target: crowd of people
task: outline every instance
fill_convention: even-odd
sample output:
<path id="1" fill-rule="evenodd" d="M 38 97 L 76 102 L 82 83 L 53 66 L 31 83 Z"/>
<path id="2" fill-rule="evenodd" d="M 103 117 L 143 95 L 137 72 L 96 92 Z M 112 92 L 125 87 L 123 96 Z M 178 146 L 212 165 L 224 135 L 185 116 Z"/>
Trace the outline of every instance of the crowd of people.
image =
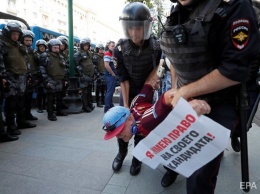
<path id="1" fill-rule="evenodd" d="M 250 1 L 244 0 L 231 1 L 215 0 L 202 1 L 196 0 L 170 0 L 178 5 L 173 6 L 159 37 L 155 37 L 152 32 L 152 18 L 149 8 L 143 3 L 135 2 L 127 4 L 119 18 L 123 28 L 124 37 L 117 42 L 109 41 L 106 46 L 101 44 L 97 45 L 93 53 L 90 48 L 91 40 L 87 37 L 80 40 L 80 47 L 76 49 L 73 56 L 78 85 L 82 101 L 82 111 L 89 113 L 95 109 L 94 100 L 99 108 L 104 108 L 103 128 L 106 132 L 104 139 L 117 137 L 118 147 L 118 153 L 112 163 L 112 169 L 116 172 L 120 171 L 128 151 L 128 143 L 133 135 L 135 146 L 153 130 L 169 113 L 176 105 L 179 99 L 183 98 L 189 102 L 198 115 L 204 114 L 216 122 L 231 130 L 231 140 L 233 149 L 238 152 L 241 148 L 238 129 L 242 123 L 238 113 L 240 100 L 238 96 L 242 89 L 248 93 L 248 112 L 249 114 L 259 92 L 255 81 L 259 70 L 259 53 L 260 43 L 258 19 Z M 69 81 L 68 40 L 65 35 L 48 41 L 36 40 L 36 50 L 31 49 L 35 34 L 29 30 L 23 30 L 17 22 L 9 22 L 3 28 L 0 37 L 0 75 L 2 82 L 0 93 L 1 101 L 0 106 L 4 105 L 4 118 L 0 117 L 0 130 L 1 141 L 15 141 L 22 132 L 18 129 L 37 127 L 28 121 L 37 119 L 32 113 L 32 96 L 36 92 L 37 112 L 42 113 L 47 109 L 47 118 L 51 121 L 56 121 L 58 116 L 67 116 L 66 107 L 62 100 L 66 95 Z M 187 178 L 187 194 L 203 194 L 214 193 L 220 164 L 223 152 Z M 169 187 L 176 179 L 179 174 L 165 166 L 166 171 L 161 181 L 162 187 Z M 143 163 L 133 156 L 130 168 L 130 175 L 135 176 L 139 174 Z M 113 96 L 117 82 L 120 82 L 120 102 L 118 107 L 113 104 Z M 95 99 L 91 95 L 95 87 Z M 160 88 L 155 100 L 155 92 Z"/>
<path id="2" fill-rule="evenodd" d="M 61 36 L 46 41 L 42 39 L 36 40 L 35 47 L 35 51 L 32 47 L 35 36 L 33 32 L 29 30 L 24 30 L 18 22 L 12 21 L 3 26 L 0 36 L 0 76 L 2 83 L 0 92 L 1 94 L 1 108 L 3 105 L 3 112 L 0 119 L 0 141 L 13 141 L 18 140 L 21 133 L 20 129 L 36 127 L 36 124 L 28 122 L 38 120 L 38 118 L 32 114 L 32 106 L 35 105 L 36 111 L 39 113 L 47 112 L 47 119 L 51 121 L 56 121 L 58 116 L 65 116 L 69 115 L 63 110 L 68 108 L 68 105 L 64 103 L 63 98 L 66 97 L 69 81 L 69 42 L 67 36 Z M 97 103 L 97 107 L 102 108 L 104 107 L 104 111 L 113 106 L 112 98 L 116 84 L 116 72 L 113 76 L 115 80 L 113 83 L 106 81 L 111 74 L 109 73 L 110 67 L 114 69 L 116 64 L 112 56 L 112 50 L 115 43 L 111 40 L 104 48 L 104 44 L 99 44 L 93 49 L 90 48 L 91 42 L 89 38 L 84 38 L 80 40 L 80 47 L 74 50 L 73 56 L 74 62 L 74 68 L 79 90 L 79 94 L 82 100 L 82 111 L 89 113 L 95 109 L 94 101 Z M 96 97 L 92 96 L 93 91 Z M 108 62 L 108 67 L 105 66 Z"/>

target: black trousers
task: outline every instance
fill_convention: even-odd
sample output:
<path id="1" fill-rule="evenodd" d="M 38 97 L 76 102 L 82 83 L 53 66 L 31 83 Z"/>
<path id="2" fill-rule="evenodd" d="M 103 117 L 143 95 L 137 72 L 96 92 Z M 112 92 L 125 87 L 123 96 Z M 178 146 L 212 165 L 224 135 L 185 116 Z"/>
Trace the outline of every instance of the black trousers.
<path id="1" fill-rule="evenodd" d="M 214 192 L 217 180 L 217 176 L 219 171 L 220 163 L 223 156 L 223 152 L 211 161 L 196 171 L 188 178 L 187 179 L 186 190 L 187 188 L 187 194 L 213 194 Z M 220 103 L 211 105 L 211 113 L 205 116 L 211 117 L 210 118 L 223 126 L 231 130 L 235 128 L 237 124 L 236 108 L 235 107 L 233 102 L 222 102 Z"/>

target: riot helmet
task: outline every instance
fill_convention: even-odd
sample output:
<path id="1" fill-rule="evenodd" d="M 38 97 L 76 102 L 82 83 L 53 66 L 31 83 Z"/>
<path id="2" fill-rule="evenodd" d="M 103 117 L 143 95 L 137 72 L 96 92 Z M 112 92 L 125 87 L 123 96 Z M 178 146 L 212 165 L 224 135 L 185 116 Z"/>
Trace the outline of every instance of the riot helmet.
<path id="1" fill-rule="evenodd" d="M 25 42 L 23 42 L 25 37 L 29 37 L 32 38 L 32 42 L 34 40 L 35 36 L 35 34 L 30 30 L 23 30 L 23 32 L 22 30 L 23 34 L 21 38 L 21 42 L 23 43 Z"/>
<path id="2" fill-rule="evenodd" d="M 123 10 L 121 15 L 119 18 L 119 19 L 121 22 L 124 34 L 126 39 L 131 39 L 128 33 L 128 29 L 131 27 L 143 27 L 144 34 L 143 35 L 143 39 L 145 40 L 149 39 L 150 35 L 151 35 L 152 19 L 151 14 L 149 9 L 145 4 L 138 2 L 134 2 L 126 5 L 126 6 Z"/>
<path id="3" fill-rule="evenodd" d="M 45 40 L 41 39 L 40 39 L 38 40 L 37 40 L 35 45 L 38 52 L 43 52 L 47 50 L 48 46 L 47 47 L 47 42 Z M 42 45 L 46 48 L 44 50 L 38 46 Z"/>
<path id="4" fill-rule="evenodd" d="M 38 46 L 43 45 L 46 47 L 47 50 L 47 42 L 45 41 L 46 40 L 40 39 L 36 41 L 36 47 L 40 47 Z"/>
<path id="5" fill-rule="evenodd" d="M 98 44 L 95 49 L 95 52 L 98 53 L 99 51 L 99 49 L 103 49 L 104 51 L 104 45 L 102 44 Z"/>
<path id="6" fill-rule="evenodd" d="M 8 22 L 7 24 L 3 26 L 2 31 L 2 35 L 10 39 L 11 37 L 11 32 L 16 32 L 20 33 L 19 40 L 22 36 L 22 34 L 23 34 L 21 25 L 17 22 L 15 22 L 11 21 L 13 22 Z"/>
<path id="7" fill-rule="evenodd" d="M 62 45 L 62 42 L 60 40 L 56 39 L 50 39 L 48 42 L 48 48 L 51 53 L 52 51 L 52 46 L 57 46 L 58 44 L 58 46 Z"/>
<path id="8" fill-rule="evenodd" d="M 88 46 L 89 44 L 89 48 L 90 50 L 91 40 L 88 38 L 84 38 L 80 40 L 80 48 L 83 49 L 83 46 L 87 44 Z"/>
<path id="9" fill-rule="evenodd" d="M 56 38 L 61 41 L 63 45 L 64 45 L 68 46 L 69 42 L 67 37 L 62 35 Z"/>

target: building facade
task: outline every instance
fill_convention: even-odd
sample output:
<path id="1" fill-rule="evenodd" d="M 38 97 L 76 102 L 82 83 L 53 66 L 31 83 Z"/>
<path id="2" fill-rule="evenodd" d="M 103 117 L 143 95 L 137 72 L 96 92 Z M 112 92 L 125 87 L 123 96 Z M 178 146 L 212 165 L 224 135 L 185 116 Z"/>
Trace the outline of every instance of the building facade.
<path id="1" fill-rule="evenodd" d="M 30 26 L 34 26 L 34 25 L 49 29 L 63 34 L 68 35 L 68 0 L 1 0 L 0 11 L 6 13 L 25 19 Z M 97 14 L 95 10 L 86 8 L 88 6 L 82 6 L 79 4 L 73 2 L 73 35 L 82 38 L 86 37 L 90 38 L 93 43 L 104 43 L 108 40 L 113 40 L 117 41 L 120 37 L 121 32 L 119 29 L 109 25 L 99 19 Z M 0 23 L 5 23 L 9 21 L 6 20 L 0 19 Z"/>

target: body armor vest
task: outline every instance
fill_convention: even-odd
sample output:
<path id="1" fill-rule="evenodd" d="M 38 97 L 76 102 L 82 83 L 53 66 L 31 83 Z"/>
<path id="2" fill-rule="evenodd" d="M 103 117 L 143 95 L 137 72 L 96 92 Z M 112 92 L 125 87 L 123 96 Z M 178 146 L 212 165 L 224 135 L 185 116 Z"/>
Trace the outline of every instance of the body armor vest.
<path id="1" fill-rule="evenodd" d="M 32 74 L 36 74 L 38 71 L 38 62 L 37 53 L 35 52 L 32 51 L 34 50 L 29 50 L 27 57 L 27 61 L 28 71 Z"/>
<path id="2" fill-rule="evenodd" d="M 94 66 L 92 60 L 92 55 L 89 51 L 85 52 L 87 51 L 81 51 L 81 64 L 82 70 L 84 74 L 89 76 L 93 76 L 94 72 Z"/>
<path id="3" fill-rule="evenodd" d="M 159 55 L 160 48 L 159 43 L 154 37 L 150 37 L 148 41 L 149 41 L 149 46 L 143 49 L 141 48 L 132 46 L 129 40 L 121 40 L 121 43 L 120 43 L 125 66 L 128 72 L 129 77 L 130 91 L 132 86 L 134 88 L 140 90 L 143 86 L 144 83 L 146 79 L 149 75 L 150 73 L 157 64 L 156 63 L 156 59 L 158 59 Z"/>
<path id="4" fill-rule="evenodd" d="M 65 76 L 65 62 L 61 55 L 57 56 L 56 56 L 51 53 L 48 54 L 49 62 L 46 68 L 47 73 L 52 79 L 57 80 L 63 80 Z"/>
<path id="5" fill-rule="evenodd" d="M 1 39 L 7 47 L 8 54 L 7 55 L 4 60 L 5 62 L 5 66 L 7 70 L 15 74 L 21 75 L 22 74 L 26 74 L 27 72 L 26 62 L 25 59 L 25 55 L 23 55 L 20 51 L 20 45 L 17 43 L 13 43 L 9 41 L 5 40 L 1 38 Z"/>
<path id="6" fill-rule="evenodd" d="M 162 34 L 161 41 L 161 48 L 167 57 L 171 62 L 176 72 L 177 80 L 177 88 L 190 83 L 196 81 L 216 68 L 216 65 L 213 59 L 213 57 L 208 46 L 208 34 L 210 29 L 212 17 L 214 16 L 215 11 L 221 2 L 220 0 L 209 0 L 202 3 L 191 13 L 188 20 L 182 25 L 183 29 L 186 29 L 186 42 L 181 44 L 176 43 L 175 39 L 173 37 L 173 30 L 181 24 L 168 24 L 171 22 L 167 21 L 165 28 L 165 30 Z M 174 16 L 180 17 L 181 13 L 179 13 Z M 206 7 L 211 3 L 210 8 Z M 205 12 L 205 7 L 209 8 Z M 204 12 L 205 16 L 200 14 Z M 175 20 L 178 21 L 178 19 Z"/>
<path id="7" fill-rule="evenodd" d="M 103 56 L 102 58 L 101 56 L 97 54 L 95 55 L 98 61 L 98 63 L 97 68 L 100 73 L 103 74 L 105 73 L 105 68 Z"/>
<path id="8" fill-rule="evenodd" d="M 69 59 L 68 51 L 66 50 L 63 51 L 59 53 L 64 57 L 64 58 L 67 62 Z"/>

